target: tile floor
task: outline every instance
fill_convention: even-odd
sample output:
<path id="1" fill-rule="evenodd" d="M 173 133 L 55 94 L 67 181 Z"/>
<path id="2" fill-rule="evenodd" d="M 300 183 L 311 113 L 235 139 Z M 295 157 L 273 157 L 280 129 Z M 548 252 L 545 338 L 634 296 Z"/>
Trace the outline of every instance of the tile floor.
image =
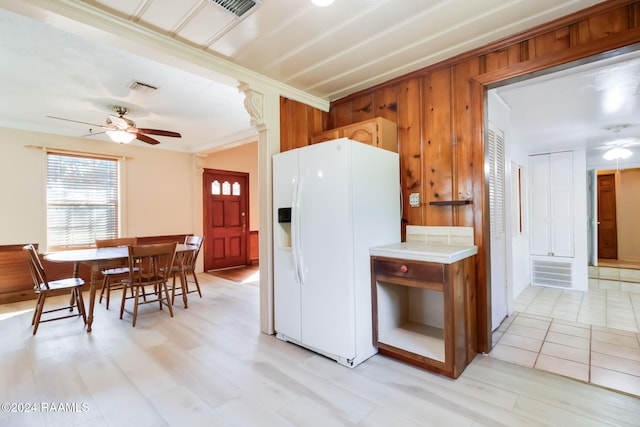
<path id="1" fill-rule="evenodd" d="M 515 302 L 515 312 L 503 321 L 493 335 L 494 347 L 489 356 L 502 360 L 533 368 L 540 369 L 637 396 L 640 396 L 640 270 L 590 267 L 589 293 L 560 289 L 531 286 L 524 290 Z"/>

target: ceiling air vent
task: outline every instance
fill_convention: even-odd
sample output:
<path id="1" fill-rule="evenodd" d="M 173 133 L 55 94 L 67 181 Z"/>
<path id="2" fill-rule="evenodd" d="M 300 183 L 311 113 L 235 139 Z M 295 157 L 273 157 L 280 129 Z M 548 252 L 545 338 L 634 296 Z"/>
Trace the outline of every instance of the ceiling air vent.
<path id="1" fill-rule="evenodd" d="M 156 92 L 158 88 L 148 84 L 137 81 L 134 80 L 129 83 L 128 87 L 133 90 L 138 91 L 145 93 L 149 93 L 148 94 Z"/>
<path id="2" fill-rule="evenodd" d="M 233 13 L 238 17 L 242 16 L 251 9 L 257 5 L 258 1 L 256 0 L 209 0 L 210 3 L 216 4 Z"/>

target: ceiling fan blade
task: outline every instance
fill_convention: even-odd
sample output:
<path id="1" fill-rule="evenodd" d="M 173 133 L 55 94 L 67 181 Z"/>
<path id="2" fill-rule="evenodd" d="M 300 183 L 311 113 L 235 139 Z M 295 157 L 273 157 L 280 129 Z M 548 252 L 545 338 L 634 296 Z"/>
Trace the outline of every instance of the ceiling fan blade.
<path id="1" fill-rule="evenodd" d="M 163 130 L 155 129 L 141 128 L 137 128 L 137 132 L 140 133 L 147 134 L 164 136 L 171 137 L 175 137 L 180 138 L 181 134 L 177 132 Z"/>
<path id="2" fill-rule="evenodd" d="M 51 116 L 47 116 L 45 117 L 49 118 L 66 121 L 77 123 L 84 124 L 100 128 L 107 128 L 107 126 L 81 121 L 63 118 L 59 117 Z"/>
<path id="3" fill-rule="evenodd" d="M 140 133 L 137 133 L 135 134 L 137 139 L 146 143 L 154 145 L 159 144 L 160 142 L 152 138 L 147 136 Z"/>

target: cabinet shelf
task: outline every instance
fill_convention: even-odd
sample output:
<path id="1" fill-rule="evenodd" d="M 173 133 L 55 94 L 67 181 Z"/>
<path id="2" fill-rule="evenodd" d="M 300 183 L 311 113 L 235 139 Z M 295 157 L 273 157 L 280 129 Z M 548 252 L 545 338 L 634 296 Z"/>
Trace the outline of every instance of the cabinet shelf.
<path id="1" fill-rule="evenodd" d="M 465 205 L 472 204 L 472 200 L 448 200 L 446 201 L 431 201 L 430 200 L 429 205 L 438 206 L 452 206 Z"/>
<path id="2" fill-rule="evenodd" d="M 379 335 L 378 342 L 414 353 L 438 361 L 445 362 L 444 329 L 416 323 L 412 322 L 408 322 Z"/>

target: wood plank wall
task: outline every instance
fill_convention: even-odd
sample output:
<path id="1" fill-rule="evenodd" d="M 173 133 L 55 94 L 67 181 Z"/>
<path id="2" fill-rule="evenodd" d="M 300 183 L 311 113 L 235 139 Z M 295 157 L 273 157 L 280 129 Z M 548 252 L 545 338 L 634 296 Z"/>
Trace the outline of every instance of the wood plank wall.
<path id="1" fill-rule="evenodd" d="M 416 225 L 441 225 L 474 226 L 475 241 L 479 248 L 476 269 L 477 275 L 478 351 L 487 353 L 491 348 L 491 306 L 490 287 L 487 278 L 486 230 L 488 205 L 486 201 L 484 171 L 484 99 L 487 86 L 532 73 L 560 66 L 570 66 L 572 62 L 597 55 L 609 55 L 635 48 L 640 41 L 640 0 L 610 0 L 587 9 L 478 49 L 333 102 L 328 114 L 284 98 L 281 103 L 281 151 L 308 144 L 309 138 L 313 133 L 379 116 L 397 122 L 403 198 L 403 222 Z M 472 204 L 460 206 L 431 206 L 429 201 L 459 199 L 472 198 Z M 419 208 L 408 207 L 408 193 L 420 192 L 422 204 Z"/>

